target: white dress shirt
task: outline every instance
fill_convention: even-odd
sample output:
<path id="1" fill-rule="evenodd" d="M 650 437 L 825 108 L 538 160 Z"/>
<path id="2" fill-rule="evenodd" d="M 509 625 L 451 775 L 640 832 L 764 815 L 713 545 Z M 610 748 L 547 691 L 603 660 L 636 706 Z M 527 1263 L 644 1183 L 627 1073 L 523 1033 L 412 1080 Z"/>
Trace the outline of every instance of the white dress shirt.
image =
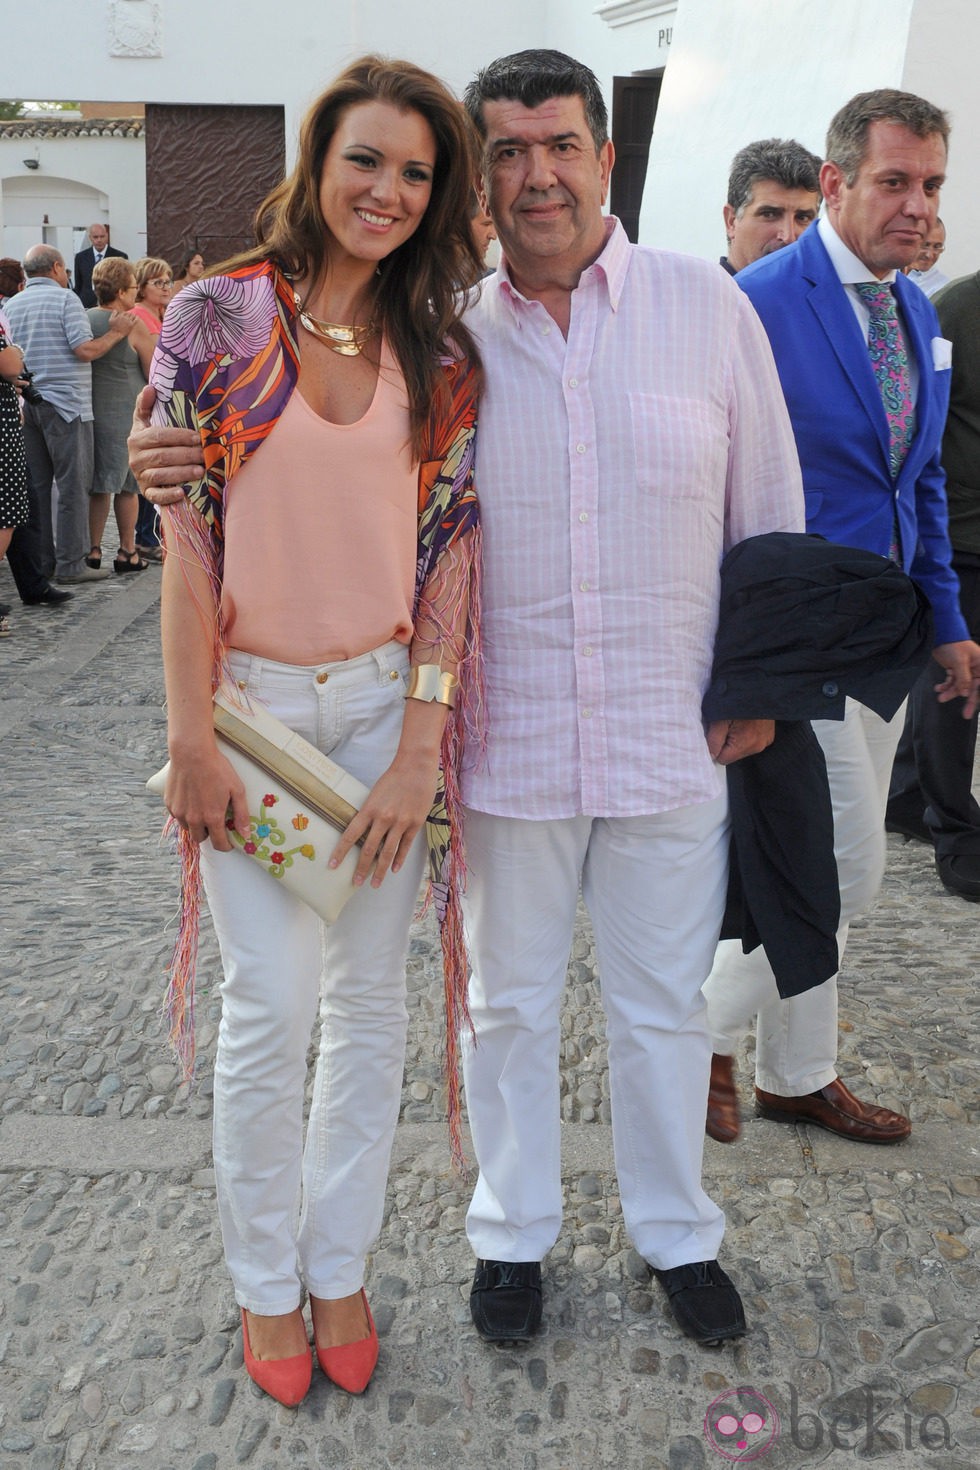
<path id="1" fill-rule="evenodd" d="M 843 242 L 826 215 L 821 215 L 817 222 L 817 229 L 854 312 L 866 343 L 868 342 L 870 326 L 870 308 L 854 287 L 858 282 L 892 286 L 899 272 L 893 269 L 879 278 Z M 912 344 L 907 335 L 903 333 L 906 343 L 912 404 L 918 400 L 919 370 Z M 895 298 L 900 319 L 901 310 Z"/>

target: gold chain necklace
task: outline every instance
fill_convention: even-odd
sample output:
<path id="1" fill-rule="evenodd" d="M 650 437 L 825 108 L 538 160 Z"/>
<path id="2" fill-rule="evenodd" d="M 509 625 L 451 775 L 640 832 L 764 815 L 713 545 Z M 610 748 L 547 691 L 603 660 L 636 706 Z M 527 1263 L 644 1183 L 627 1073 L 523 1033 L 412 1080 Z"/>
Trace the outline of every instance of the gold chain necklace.
<path id="1" fill-rule="evenodd" d="M 377 333 L 377 326 L 373 319 L 364 326 L 337 324 L 318 319 L 307 310 L 298 294 L 294 290 L 294 301 L 300 323 L 313 335 L 323 341 L 330 349 L 339 354 L 350 357 L 360 355 L 367 343 Z"/>

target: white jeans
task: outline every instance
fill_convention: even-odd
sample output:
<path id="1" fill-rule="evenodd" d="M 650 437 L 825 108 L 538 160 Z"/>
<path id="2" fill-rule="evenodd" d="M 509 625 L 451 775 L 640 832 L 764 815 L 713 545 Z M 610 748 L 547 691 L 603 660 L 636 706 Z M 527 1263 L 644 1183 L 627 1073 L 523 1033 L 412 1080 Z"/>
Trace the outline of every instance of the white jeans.
<path id="1" fill-rule="evenodd" d="M 216 853 L 207 842 L 202 846 L 202 869 L 223 963 L 222 1010 L 214 1077 L 214 1161 L 224 1250 L 239 1304 L 259 1314 L 280 1315 L 299 1306 L 303 1286 L 322 1299 L 347 1296 L 362 1286 L 365 1257 L 380 1228 L 391 1146 L 399 1108 L 407 1021 L 405 965 L 409 928 L 418 897 L 425 855 L 420 833 L 403 868 L 375 890 L 365 884 L 330 927 L 240 852 Z M 408 649 L 393 643 L 350 662 L 303 669 L 233 652 L 231 669 L 253 697 L 369 786 L 391 764 L 402 726 Z M 304 1145 L 303 1108 L 309 1042 L 319 1002 L 322 1031 L 310 1114 Z"/>
<path id="2" fill-rule="evenodd" d="M 607 1026 L 614 1150 L 624 1217 L 634 1246 L 660 1269 L 716 1257 L 724 1229 L 724 1214 L 701 1188 L 701 1170 L 710 1050 L 701 987 L 716 945 L 723 910 L 727 869 L 727 803 L 724 797 L 702 806 L 637 818 L 534 821 L 465 812 L 467 883 L 464 905 L 472 965 L 470 1006 L 477 1046 L 464 1045 L 467 1108 L 480 1174 L 467 1219 L 467 1234 L 478 1257 L 509 1261 L 540 1261 L 558 1237 L 562 1214 L 558 1061 L 560 1010 L 580 884 L 593 924 Z"/>
<path id="3" fill-rule="evenodd" d="M 704 989 L 714 1052 L 734 1054 L 740 1034 L 755 1015 L 757 1019 L 756 1083 L 761 1089 L 782 1096 L 802 1096 L 818 1090 L 835 1079 L 838 1040 L 836 976 L 800 995 L 780 1000 L 773 973 L 761 946 L 746 956 L 737 940 L 722 941 Z M 834 837 L 841 901 L 841 920 L 837 935 L 839 962 L 843 957 L 850 922 L 869 906 L 880 888 L 885 862 L 884 818 L 892 763 L 904 724 L 905 704 L 889 722 L 848 698 L 844 721 L 814 721 L 812 725 L 826 758 L 834 818 Z"/>

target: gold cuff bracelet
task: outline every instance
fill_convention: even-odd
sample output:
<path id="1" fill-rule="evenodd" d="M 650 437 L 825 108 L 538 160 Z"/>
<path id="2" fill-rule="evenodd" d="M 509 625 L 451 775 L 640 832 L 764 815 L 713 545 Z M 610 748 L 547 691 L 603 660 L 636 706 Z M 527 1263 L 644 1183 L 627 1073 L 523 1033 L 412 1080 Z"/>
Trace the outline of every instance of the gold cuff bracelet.
<path id="1" fill-rule="evenodd" d="M 436 663 L 411 666 L 406 697 L 426 702 L 439 702 L 451 708 L 455 706 L 458 679 L 452 672 L 444 671 Z"/>

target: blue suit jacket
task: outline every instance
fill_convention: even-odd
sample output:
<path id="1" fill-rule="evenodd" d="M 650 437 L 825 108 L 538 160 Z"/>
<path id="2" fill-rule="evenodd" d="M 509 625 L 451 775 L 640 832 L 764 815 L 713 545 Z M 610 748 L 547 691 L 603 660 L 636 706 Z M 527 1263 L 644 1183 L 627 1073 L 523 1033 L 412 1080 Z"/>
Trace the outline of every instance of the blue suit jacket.
<path id="1" fill-rule="evenodd" d="M 900 274 L 895 283 L 909 349 L 914 353 L 919 372 L 915 435 L 896 483 L 889 468 L 889 431 L 881 395 L 851 302 L 814 225 L 793 244 L 741 270 L 735 279 L 751 300 L 767 331 L 793 426 L 803 474 L 808 529 L 838 543 L 888 555 L 894 515 L 897 511 L 904 567 L 923 588 L 933 609 L 937 644 L 969 637 L 959 606 L 957 577 L 951 572 L 944 476 L 939 457 L 949 395 L 950 371 L 933 367 L 932 339 L 942 336 L 934 309 L 923 292 Z"/>

